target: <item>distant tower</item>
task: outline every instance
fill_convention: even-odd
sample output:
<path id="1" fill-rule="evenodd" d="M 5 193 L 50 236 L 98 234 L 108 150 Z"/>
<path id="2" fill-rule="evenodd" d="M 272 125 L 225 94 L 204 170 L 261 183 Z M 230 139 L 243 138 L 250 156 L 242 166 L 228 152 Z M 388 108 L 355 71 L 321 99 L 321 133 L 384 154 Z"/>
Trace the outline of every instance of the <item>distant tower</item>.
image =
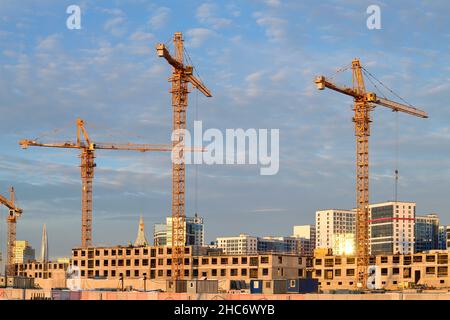
<path id="1" fill-rule="evenodd" d="M 47 262 L 48 260 L 48 242 L 46 229 L 46 225 L 44 223 L 43 228 L 42 235 L 41 248 L 41 252 L 40 261 L 43 262 Z"/>
<path id="2" fill-rule="evenodd" d="M 145 228 L 144 221 L 142 215 L 140 217 L 138 232 L 137 237 L 135 241 L 134 246 L 148 246 L 149 244 L 145 235 Z"/>

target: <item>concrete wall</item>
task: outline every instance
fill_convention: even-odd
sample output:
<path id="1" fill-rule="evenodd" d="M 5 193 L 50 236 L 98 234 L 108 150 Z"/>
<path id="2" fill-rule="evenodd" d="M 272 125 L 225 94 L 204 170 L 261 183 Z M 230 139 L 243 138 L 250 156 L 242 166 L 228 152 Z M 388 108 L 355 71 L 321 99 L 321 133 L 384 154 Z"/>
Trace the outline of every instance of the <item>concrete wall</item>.
<path id="1" fill-rule="evenodd" d="M 276 295 L 266 294 L 199 294 L 177 293 L 139 292 L 89 291 L 83 291 L 78 295 L 73 295 L 82 300 L 450 300 L 450 292 L 435 292 L 431 291 L 423 293 L 404 293 L 396 292 L 381 294 L 280 294 Z M 29 289 L 27 290 L 6 288 L 8 289 L 0 289 L 0 300 L 7 299 L 15 300 L 30 299 L 38 297 L 43 297 L 50 298 L 52 295 L 50 290 L 45 290 Z"/>

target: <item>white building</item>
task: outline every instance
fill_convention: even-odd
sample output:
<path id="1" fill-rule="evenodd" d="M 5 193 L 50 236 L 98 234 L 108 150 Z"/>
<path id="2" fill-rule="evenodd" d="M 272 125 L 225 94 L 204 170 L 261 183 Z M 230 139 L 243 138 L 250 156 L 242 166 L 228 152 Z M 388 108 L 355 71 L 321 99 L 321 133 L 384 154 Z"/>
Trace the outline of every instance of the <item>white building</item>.
<path id="1" fill-rule="evenodd" d="M 370 252 L 373 255 L 384 254 L 413 254 L 415 241 L 415 213 L 416 203 L 412 202 L 386 202 L 369 205 L 369 225 Z"/>
<path id="2" fill-rule="evenodd" d="M 324 210 L 316 211 L 316 248 L 331 248 L 334 255 L 350 255 L 354 254 L 355 242 L 354 242 L 356 227 L 356 214 L 354 210 L 349 210 L 330 209 Z"/>
<path id="3" fill-rule="evenodd" d="M 316 246 L 316 225 L 298 225 L 293 227 L 293 237 L 300 239 L 300 254 L 303 256 L 313 256 L 314 250 Z"/>
<path id="4" fill-rule="evenodd" d="M 224 254 L 244 254 L 242 255 L 257 254 L 258 237 L 249 236 L 248 234 L 241 234 L 236 237 L 221 237 L 217 238 L 217 247 L 223 249 Z"/>

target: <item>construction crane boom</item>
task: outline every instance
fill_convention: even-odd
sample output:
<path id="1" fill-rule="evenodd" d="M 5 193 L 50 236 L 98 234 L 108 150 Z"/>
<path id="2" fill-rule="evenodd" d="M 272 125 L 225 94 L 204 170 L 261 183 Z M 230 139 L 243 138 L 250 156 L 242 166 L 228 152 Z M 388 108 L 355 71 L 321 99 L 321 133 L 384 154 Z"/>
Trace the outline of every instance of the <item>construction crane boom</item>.
<path id="1" fill-rule="evenodd" d="M 363 289 L 367 286 L 369 255 L 369 222 L 368 218 L 369 206 L 369 146 L 370 126 L 371 120 L 370 113 L 376 105 L 387 107 L 396 112 L 401 112 L 421 118 L 428 118 L 427 113 L 417 108 L 383 98 L 379 98 L 374 92 L 366 92 L 361 64 L 357 58 L 352 61 L 352 76 L 353 88 L 337 85 L 323 76 L 316 77 L 314 82 L 319 90 L 323 90 L 327 88 L 354 98 L 354 115 L 353 120 L 355 128 L 356 144 L 356 200 L 357 204 L 356 221 L 356 232 L 357 278 L 356 285 Z"/>
<path id="2" fill-rule="evenodd" d="M 31 146 L 36 147 L 61 148 L 68 149 L 77 149 L 81 150 L 80 156 L 81 162 L 80 167 L 81 171 L 82 187 L 82 212 L 81 235 L 81 247 L 88 247 L 92 245 L 92 189 L 94 174 L 94 169 L 96 165 L 94 161 L 95 157 L 95 150 L 119 150 L 145 152 L 155 151 L 168 152 L 172 151 L 172 145 L 156 144 L 113 143 L 95 143 L 91 142 L 90 138 L 84 126 L 84 120 L 77 118 L 77 137 L 76 142 L 48 143 L 42 143 L 35 140 L 21 140 L 19 143 L 24 150 Z"/>
<path id="3" fill-rule="evenodd" d="M 365 97 L 358 94 L 354 89 L 342 86 L 339 86 L 328 80 L 323 76 L 318 76 L 315 80 L 318 89 L 322 90 L 326 88 L 342 93 L 355 98 L 361 98 L 366 100 L 367 102 L 386 107 L 391 109 L 396 112 L 398 111 L 422 118 L 428 118 L 427 113 L 417 108 L 413 107 L 387 99 L 378 97 L 375 93 L 371 92 L 366 93 Z"/>
<path id="4" fill-rule="evenodd" d="M 171 91 L 172 97 L 173 121 L 172 126 L 174 134 L 173 145 L 180 152 L 178 161 L 173 161 L 172 166 L 172 269 L 171 271 L 172 279 L 177 280 L 184 278 L 185 231 L 185 191 L 184 134 L 184 129 L 186 129 L 186 112 L 188 105 L 188 83 L 190 83 L 208 98 L 212 96 L 210 90 L 197 78 L 193 74 L 193 66 L 184 64 L 184 50 L 182 32 L 175 32 L 173 40 L 175 52 L 173 57 L 169 52 L 164 44 L 158 44 L 156 47 L 157 55 L 164 58 L 173 68 L 172 75 L 169 81 L 173 83 Z"/>
<path id="5" fill-rule="evenodd" d="M 123 143 L 95 143 L 90 146 L 94 149 L 99 150 L 113 150 L 136 151 L 142 152 L 157 151 L 172 151 L 172 147 L 170 145 L 160 144 L 145 144 Z M 90 148 L 84 143 L 76 144 L 71 142 L 53 143 L 41 143 L 34 140 L 28 140 L 24 139 L 19 142 L 23 149 L 25 149 L 31 146 L 37 147 L 60 148 L 75 149 L 86 148 Z"/>
<path id="6" fill-rule="evenodd" d="M 14 276 L 14 249 L 16 238 L 16 229 L 17 219 L 23 214 L 23 210 L 15 205 L 15 192 L 13 187 L 10 187 L 10 200 L 0 194 L 0 203 L 7 207 L 9 209 L 9 213 L 7 217 L 7 262 L 5 268 L 5 272 L 6 276 Z"/>

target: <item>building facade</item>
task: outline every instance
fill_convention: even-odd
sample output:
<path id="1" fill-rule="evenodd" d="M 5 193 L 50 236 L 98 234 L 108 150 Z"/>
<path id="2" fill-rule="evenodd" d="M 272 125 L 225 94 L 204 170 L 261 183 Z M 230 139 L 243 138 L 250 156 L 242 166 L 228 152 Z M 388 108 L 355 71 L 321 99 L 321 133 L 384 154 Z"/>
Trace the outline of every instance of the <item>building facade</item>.
<path id="1" fill-rule="evenodd" d="M 293 227 L 293 237 L 300 239 L 300 255 L 303 256 L 309 256 L 309 257 L 313 256 L 314 250 L 316 247 L 316 225 L 298 225 Z"/>
<path id="2" fill-rule="evenodd" d="M 282 253 L 299 254 L 300 250 L 301 241 L 297 238 L 293 237 L 257 237 L 257 253 L 269 253 L 271 252 L 276 253 Z"/>
<path id="3" fill-rule="evenodd" d="M 258 238 L 247 234 L 240 234 L 239 236 L 233 237 L 219 237 L 216 239 L 217 247 L 223 250 L 224 254 L 233 254 L 242 255 L 257 254 L 258 246 Z"/>
<path id="4" fill-rule="evenodd" d="M 72 264 L 79 269 L 81 278 L 84 282 L 83 286 L 91 287 L 116 288 L 122 280 L 135 288 L 142 288 L 144 278 L 148 279 L 147 288 L 158 288 L 165 289 L 166 281 L 171 279 L 172 271 L 172 248 L 167 246 L 163 247 L 119 247 L 73 248 L 72 253 Z M 205 278 L 211 280 L 218 280 L 223 289 L 228 290 L 232 280 L 243 280 L 248 282 L 252 279 L 296 279 L 305 275 L 306 259 L 296 255 L 276 254 L 221 254 L 216 251 L 208 251 L 206 247 L 199 251 L 199 247 L 185 247 L 185 257 L 184 280 Z"/>
<path id="5" fill-rule="evenodd" d="M 440 245 L 443 247 L 440 249 L 447 250 L 450 248 L 450 226 L 440 226 Z"/>
<path id="6" fill-rule="evenodd" d="M 39 287 L 44 289 L 59 288 L 66 288 L 66 272 L 69 266 L 68 262 L 46 261 L 48 262 L 33 261 L 26 263 L 15 263 L 15 276 L 22 276 L 32 278 L 35 280 L 35 284 Z"/>
<path id="7" fill-rule="evenodd" d="M 153 227 L 153 245 L 156 246 L 166 246 L 167 244 L 167 228 L 166 224 L 162 224 L 158 223 L 160 224 L 154 224 Z"/>
<path id="8" fill-rule="evenodd" d="M 194 217 L 186 217 L 184 229 L 185 229 L 185 245 L 190 246 L 204 246 L 204 229 L 203 218 L 196 214 Z M 153 228 L 153 244 L 159 246 L 163 245 L 172 246 L 172 217 L 166 217 L 166 224 L 155 224 Z"/>
<path id="9" fill-rule="evenodd" d="M 35 260 L 35 249 L 32 248 L 26 240 L 16 240 L 14 244 L 14 263 L 27 263 Z"/>
<path id="10" fill-rule="evenodd" d="M 415 216 L 415 248 L 414 252 L 421 252 L 440 249 L 439 240 L 439 217 L 435 214 L 430 214 L 423 216 Z"/>
<path id="11" fill-rule="evenodd" d="M 384 255 L 372 256 L 368 264 L 376 266 L 375 289 L 396 290 L 421 286 L 429 288 L 450 288 L 448 251 L 430 251 L 432 252 L 403 255 Z M 319 283 L 321 290 L 356 289 L 356 257 L 334 256 L 330 255 L 326 256 L 315 257 L 313 261 L 314 270 L 313 277 L 319 279 Z"/>
<path id="12" fill-rule="evenodd" d="M 331 248 L 334 254 L 341 255 L 351 255 L 354 253 L 355 241 L 354 243 L 356 227 L 356 214 L 354 210 L 346 210 L 330 209 L 328 210 L 321 210 L 316 212 L 316 248 Z"/>
<path id="13" fill-rule="evenodd" d="M 369 228 L 370 252 L 372 255 L 387 254 L 410 254 L 414 253 L 415 234 L 415 213 L 416 203 L 412 202 L 386 202 L 369 205 Z"/>

